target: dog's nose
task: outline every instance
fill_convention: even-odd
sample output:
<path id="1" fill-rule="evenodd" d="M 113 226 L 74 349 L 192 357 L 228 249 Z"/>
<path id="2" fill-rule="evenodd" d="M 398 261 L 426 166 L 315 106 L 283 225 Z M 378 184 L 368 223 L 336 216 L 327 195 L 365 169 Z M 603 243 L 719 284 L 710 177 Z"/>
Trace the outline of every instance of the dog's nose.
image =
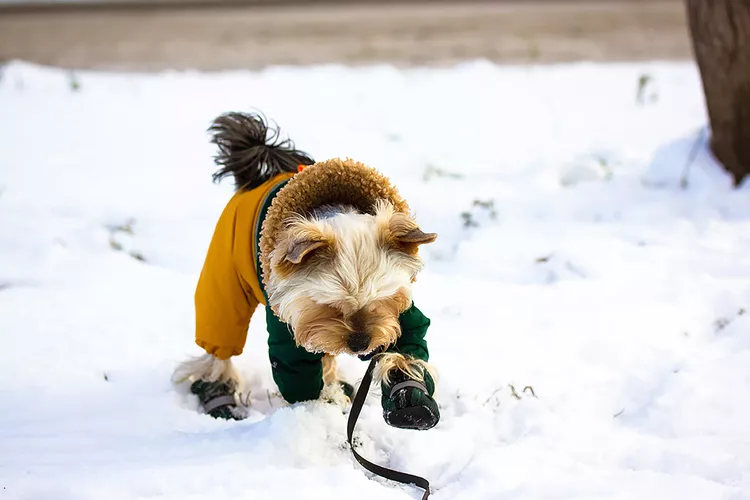
<path id="1" fill-rule="evenodd" d="M 352 352 L 356 353 L 362 351 L 368 347 L 370 342 L 370 338 L 367 334 L 360 332 L 355 332 L 350 335 L 347 341 L 348 346 Z"/>

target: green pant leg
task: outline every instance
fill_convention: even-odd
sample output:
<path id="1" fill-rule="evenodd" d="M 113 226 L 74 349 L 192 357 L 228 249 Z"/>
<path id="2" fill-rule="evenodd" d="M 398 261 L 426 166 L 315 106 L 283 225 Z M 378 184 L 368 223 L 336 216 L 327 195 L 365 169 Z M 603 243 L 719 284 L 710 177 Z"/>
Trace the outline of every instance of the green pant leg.
<path id="1" fill-rule="evenodd" d="M 429 352 L 425 338 L 426 334 L 431 322 L 413 303 L 412 306 L 399 316 L 399 320 L 401 327 L 401 333 L 395 345 L 390 346 L 386 351 L 398 353 L 425 361 L 429 361 Z"/>
<path id="2" fill-rule="evenodd" d="M 270 307 L 266 307 L 266 316 L 267 330 L 269 334 L 268 345 L 273 377 L 284 399 L 290 403 L 317 399 L 323 387 L 322 368 L 321 360 L 324 354 L 309 353 L 303 348 L 296 345 L 288 325 L 282 322 L 273 312 Z"/>
<path id="3" fill-rule="evenodd" d="M 387 424 L 397 428 L 426 430 L 436 426 L 440 419 L 440 412 L 438 404 L 432 397 L 435 390 L 435 383 L 429 372 L 424 373 L 424 390 L 418 387 L 404 387 L 394 392 L 393 389 L 400 383 L 409 381 L 410 377 L 402 372 L 391 373 L 389 385 L 381 381 L 381 403 L 383 410 L 383 416 Z M 386 351 L 397 353 L 427 362 L 430 358 L 425 337 L 431 321 L 415 306 L 413 305 L 399 317 L 402 330 L 401 335 L 395 345 Z"/>

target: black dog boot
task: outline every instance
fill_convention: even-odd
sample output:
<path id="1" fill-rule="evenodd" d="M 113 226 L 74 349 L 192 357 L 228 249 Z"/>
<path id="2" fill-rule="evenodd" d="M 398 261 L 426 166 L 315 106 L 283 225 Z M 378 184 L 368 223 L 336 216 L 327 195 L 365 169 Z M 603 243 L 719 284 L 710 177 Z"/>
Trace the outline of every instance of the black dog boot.
<path id="1" fill-rule="evenodd" d="M 353 401 L 355 392 L 354 387 L 350 384 L 344 381 L 339 381 L 339 383 L 344 393 L 349 399 L 351 401 Z"/>
<path id="2" fill-rule="evenodd" d="M 191 392 L 197 395 L 200 402 L 205 412 L 215 418 L 241 420 L 245 417 L 237 407 L 234 395 L 234 384 L 219 381 L 211 382 L 197 380 L 191 386 Z"/>
<path id="3" fill-rule="evenodd" d="M 440 416 L 438 405 L 432 397 L 435 387 L 434 382 L 429 373 L 425 372 L 423 382 L 412 379 L 400 370 L 392 370 L 389 375 L 390 380 L 389 384 L 381 383 L 382 396 L 381 401 L 385 422 L 394 427 L 405 429 L 427 430 L 433 427 L 439 422 Z"/>

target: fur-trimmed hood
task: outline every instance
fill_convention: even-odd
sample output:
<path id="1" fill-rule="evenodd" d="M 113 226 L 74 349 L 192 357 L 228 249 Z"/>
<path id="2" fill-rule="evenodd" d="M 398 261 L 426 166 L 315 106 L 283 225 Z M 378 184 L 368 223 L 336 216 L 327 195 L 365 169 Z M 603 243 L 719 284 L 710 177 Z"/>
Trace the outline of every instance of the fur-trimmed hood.
<path id="1" fill-rule="evenodd" d="M 337 158 L 316 163 L 307 167 L 290 179 L 274 198 L 263 222 L 259 244 L 261 268 L 261 278 L 264 287 L 268 290 L 268 278 L 271 272 L 270 255 L 277 244 L 277 238 L 289 218 L 297 214 L 306 215 L 322 205 L 344 204 L 353 206 L 364 213 L 373 213 L 377 200 L 386 200 L 392 203 L 395 211 L 409 214 L 409 206 L 391 183 L 389 179 L 372 168 L 348 158 L 343 160 Z"/>

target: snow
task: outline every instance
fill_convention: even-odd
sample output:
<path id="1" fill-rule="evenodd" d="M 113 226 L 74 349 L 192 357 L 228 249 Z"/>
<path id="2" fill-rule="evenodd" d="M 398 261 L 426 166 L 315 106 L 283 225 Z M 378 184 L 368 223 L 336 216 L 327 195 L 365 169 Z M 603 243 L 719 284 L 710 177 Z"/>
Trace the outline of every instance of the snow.
<path id="1" fill-rule="evenodd" d="M 197 412 L 197 403 L 168 380 L 176 363 L 201 351 L 193 343 L 192 294 L 214 224 L 233 189 L 210 183 L 213 150 L 205 130 L 215 115 L 232 110 L 261 110 L 315 157 L 350 156 L 380 169 L 394 180 L 413 208 L 423 229 L 440 233 L 437 243 L 423 248 L 427 266 L 415 287 L 416 302 L 431 318 L 431 360 L 439 370 L 440 425 L 426 432 L 396 430 L 383 423 L 377 393 L 368 400 L 356 432 L 368 459 L 430 479 L 435 499 L 749 499 L 750 489 L 750 313 L 750 193 L 745 185 L 734 190 L 705 147 L 706 116 L 697 69 L 688 63 L 584 64 L 541 67 L 501 67 L 477 60 L 450 68 L 397 70 L 388 66 L 273 68 L 258 72 L 131 74 L 72 72 L 14 61 L 4 67 L 0 81 L 0 477 L 2 500 L 361 498 L 382 500 L 421 498 L 421 490 L 370 476 L 358 466 L 345 445 L 346 412 L 325 403 L 283 404 L 270 377 L 262 311 L 254 319 L 244 355 L 236 360 L 250 390 L 250 418 L 240 422 L 217 421 Z M 340 359 L 347 380 L 357 383 L 366 366 L 354 358 Z M 645 74 L 649 83 L 647 100 L 637 94 Z"/>

